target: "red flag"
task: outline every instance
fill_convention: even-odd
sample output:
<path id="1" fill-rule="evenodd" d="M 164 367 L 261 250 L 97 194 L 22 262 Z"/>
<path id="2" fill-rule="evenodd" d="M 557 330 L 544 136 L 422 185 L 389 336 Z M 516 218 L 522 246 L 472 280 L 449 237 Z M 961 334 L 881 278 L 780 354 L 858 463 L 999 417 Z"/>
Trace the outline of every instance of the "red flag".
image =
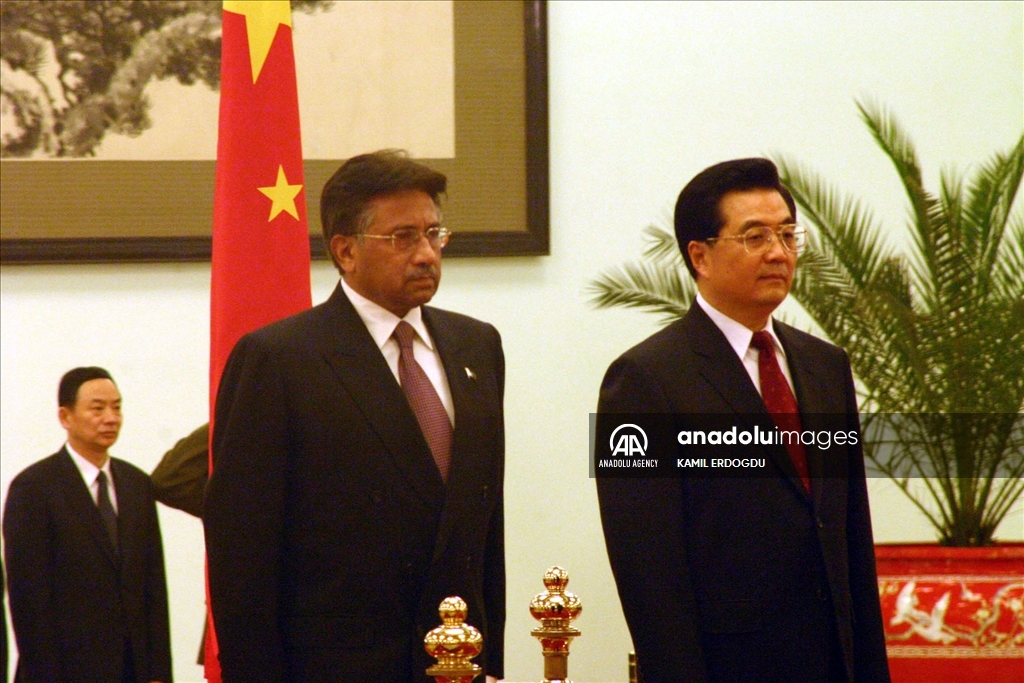
<path id="1" fill-rule="evenodd" d="M 220 111 L 214 206 L 211 297 L 210 400 L 211 428 L 219 380 L 233 346 L 245 333 L 311 306 L 309 241 L 289 0 L 223 0 L 223 14 Z M 221 681 L 212 616 L 205 649 L 206 678 L 212 683 Z"/>

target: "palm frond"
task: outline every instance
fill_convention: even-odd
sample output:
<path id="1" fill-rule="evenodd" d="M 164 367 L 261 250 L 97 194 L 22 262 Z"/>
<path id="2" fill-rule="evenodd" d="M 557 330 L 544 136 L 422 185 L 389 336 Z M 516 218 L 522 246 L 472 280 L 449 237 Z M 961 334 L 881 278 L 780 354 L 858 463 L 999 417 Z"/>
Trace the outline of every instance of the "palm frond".
<path id="1" fill-rule="evenodd" d="M 612 268 L 604 272 L 585 288 L 593 295 L 589 301 L 599 308 L 621 306 L 646 310 L 659 314 L 665 322 L 680 318 L 685 314 L 695 294 L 695 287 L 687 274 L 685 281 L 680 270 L 669 270 L 643 261 Z"/>
<path id="2" fill-rule="evenodd" d="M 1024 171 L 1024 135 L 1008 155 L 997 154 L 980 168 L 968 187 L 968 198 L 963 214 L 965 221 L 971 228 L 974 240 L 978 246 L 978 252 L 975 257 L 975 266 L 985 286 L 992 284 L 988 274 L 994 274 L 994 268 L 1000 260 L 1000 253 L 1003 248 L 1013 249 L 1014 244 L 1004 248 L 1004 238 L 1009 228 L 1012 239 L 1012 213 Z"/>
<path id="3" fill-rule="evenodd" d="M 804 217 L 797 220 L 803 223 L 809 223 L 817 229 L 817 237 L 821 242 L 821 251 L 834 260 L 836 268 L 844 271 L 855 287 L 860 287 L 870 280 L 881 262 L 888 257 L 890 250 L 882 238 L 879 225 L 869 210 L 856 200 L 842 195 L 812 172 L 781 154 L 775 154 L 774 159 L 778 165 L 782 182 L 790 191 Z"/>
<path id="4" fill-rule="evenodd" d="M 668 266 L 675 266 L 679 268 L 685 268 L 685 264 L 674 233 L 655 224 L 650 224 L 644 229 L 643 233 L 647 246 L 643 253 L 644 257 L 661 262 Z"/>
<path id="5" fill-rule="evenodd" d="M 660 314 L 666 323 L 685 314 L 696 293 L 695 283 L 686 271 L 684 262 L 672 231 L 651 223 L 643 231 L 646 260 L 609 269 L 588 285 L 586 290 L 592 294 L 590 302 L 599 308 L 619 306 L 644 309 Z"/>
<path id="6" fill-rule="evenodd" d="M 855 101 L 856 105 L 863 120 L 878 144 L 894 164 L 914 211 L 916 225 L 923 228 L 928 226 L 928 213 L 929 197 L 924 188 L 921 171 L 912 142 L 892 113 L 880 104 L 869 99 Z"/>
<path id="7" fill-rule="evenodd" d="M 1004 300 L 1024 299 L 1024 279 L 1021 275 L 1024 271 L 1024 216 L 1018 216 L 1010 221 L 996 261 L 986 268 L 991 274 L 991 296 Z"/>

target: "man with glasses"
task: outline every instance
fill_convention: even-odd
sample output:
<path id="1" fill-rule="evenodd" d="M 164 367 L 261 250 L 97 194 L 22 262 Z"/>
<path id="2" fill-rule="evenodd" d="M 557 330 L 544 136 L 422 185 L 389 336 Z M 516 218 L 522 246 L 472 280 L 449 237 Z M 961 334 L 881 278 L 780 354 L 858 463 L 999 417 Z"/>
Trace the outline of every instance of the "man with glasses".
<path id="1" fill-rule="evenodd" d="M 504 360 L 499 334 L 492 325 L 426 305 L 437 291 L 448 230 L 443 227 L 439 199 L 446 189 L 446 177 L 392 149 L 350 158 L 327 182 L 320 197 L 324 239 L 342 278 L 328 302 L 244 336 L 232 352 L 220 384 L 214 422 L 214 468 L 204 504 L 211 601 L 224 681 L 373 681 L 402 683 L 428 680 L 423 671 L 433 663 L 423 649 L 423 636 L 439 622 L 437 607 L 446 596 L 459 595 L 469 604 L 468 621 L 484 633 L 484 651 L 476 660 L 490 677 L 501 677 L 505 611 L 503 529 L 503 412 Z"/>
<path id="2" fill-rule="evenodd" d="M 878 594 L 861 443 L 845 438 L 823 450 L 801 438 L 764 442 L 765 433 L 859 433 L 856 399 L 848 357 L 841 349 L 771 318 L 787 295 L 806 235 L 796 222 L 796 206 L 768 159 L 741 159 L 716 164 L 696 175 L 681 192 L 674 211 L 677 242 L 699 292 L 686 315 L 619 357 L 607 371 L 601 387 L 597 422 L 617 423 L 626 415 L 667 415 L 681 435 L 725 424 L 763 437 L 749 446 L 710 446 L 703 453 L 739 454 L 766 465 L 749 473 L 708 471 L 669 478 L 598 478 L 598 493 L 609 558 L 645 682 L 882 683 L 889 680 Z M 679 446 L 679 457 L 694 455 L 693 446 Z"/>

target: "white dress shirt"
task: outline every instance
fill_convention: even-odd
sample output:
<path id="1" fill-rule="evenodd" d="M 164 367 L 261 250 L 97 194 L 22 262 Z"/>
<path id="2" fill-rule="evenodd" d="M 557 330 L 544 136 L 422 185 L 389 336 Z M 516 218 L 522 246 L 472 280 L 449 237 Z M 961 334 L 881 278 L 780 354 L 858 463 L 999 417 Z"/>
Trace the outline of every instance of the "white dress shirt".
<path id="1" fill-rule="evenodd" d="M 67 443 L 66 448 L 82 477 L 84 482 L 92 497 L 94 503 L 98 505 L 99 484 L 97 480 L 100 471 L 106 472 L 108 494 L 115 514 L 118 510 L 117 497 L 111 470 L 111 461 L 109 456 L 101 468 L 97 468 L 94 464 L 78 453 Z"/>
<path id="2" fill-rule="evenodd" d="M 758 392 L 761 393 L 758 362 L 759 351 L 750 345 L 754 332 L 742 324 L 730 318 L 716 309 L 710 304 L 698 293 L 696 297 L 696 302 L 723 333 L 730 345 L 742 362 Z M 795 390 L 785 352 L 773 328 L 772 318 L 770 316 L 765 329 L 770 335 L 781 370 L 795 397 Z"/>
<path id="3" fill-rule="evenodd" d="M 384 357 L 395 379 L 400 383 L 398 366 L 400 351 L 397 341 L 392 336 L 399 322 L 403 320 L 411 325 L 416 333 L 413 343 L 414 358 L 422 368 L 437 392 L 453 426 L 455 422 L 454 408 L 450 390 L 442 362 L 423 320 L 421 307 L 413 308 L 404 318 L 399 318 L 391 312 L 361 295 L 349 286 L 342 277 L 341 284 L 344 292 L 356 310 Z"/>

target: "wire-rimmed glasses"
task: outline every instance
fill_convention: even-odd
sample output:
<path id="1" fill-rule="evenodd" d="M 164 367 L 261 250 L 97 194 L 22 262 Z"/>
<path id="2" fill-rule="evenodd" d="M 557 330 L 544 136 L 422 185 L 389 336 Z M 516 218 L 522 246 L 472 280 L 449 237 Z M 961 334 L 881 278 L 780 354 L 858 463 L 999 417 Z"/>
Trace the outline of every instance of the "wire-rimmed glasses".
<path id="1" fill-rule="evenodd" d="M 451 231 L 443 227 L 434 227 L 422 232 L 414 228 L 405 228 L 399 229 L 388 235 L 359 234 L 360 238 L 383 239 L 390 240 L 394 249 L 401 252 L 413 250 L 425 236 L 431 248 L 437 251 L 442 250 L 447 244 L 451 235 Z"/>
<path id="2" fill-rule="evenodd" d="M 702 241 L 709 243 L 726 240 L 742 242 L 744 248 L 749 254 L 756 255 L 762 254 L 769 250 L 775 239 L 779 240 L 785 250 L 792 253 L 798 253 L 806 246 L 807 232 L 796 223 L 780 224 L 776 229 L 765 226 L 752 227 L 740 235 L 733 236 L 708 238 Z"/>

